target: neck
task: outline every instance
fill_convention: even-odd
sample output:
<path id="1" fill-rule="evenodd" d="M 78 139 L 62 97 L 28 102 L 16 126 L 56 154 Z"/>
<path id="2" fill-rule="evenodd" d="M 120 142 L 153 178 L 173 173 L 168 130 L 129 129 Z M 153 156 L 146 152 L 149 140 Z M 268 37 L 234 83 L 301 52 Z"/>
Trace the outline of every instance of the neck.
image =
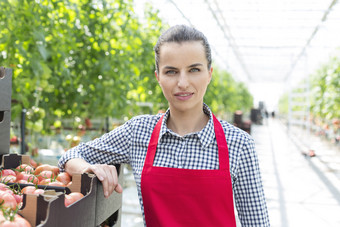
<path id="1" fill-rule="evenodd" d="M 171 108 L 169 117 L 167 121 L 167 127 L 173 131 L 181 136 L 183 136 L 190 133 L 197 132 L 203 129 L 209 120 L 209 116 L 204 113 L 202 107 L 200 111 L 201 112 L 197 112 L 193 113 L 192 111 L 188 112 L 181 112 L 171 111 Z"/>

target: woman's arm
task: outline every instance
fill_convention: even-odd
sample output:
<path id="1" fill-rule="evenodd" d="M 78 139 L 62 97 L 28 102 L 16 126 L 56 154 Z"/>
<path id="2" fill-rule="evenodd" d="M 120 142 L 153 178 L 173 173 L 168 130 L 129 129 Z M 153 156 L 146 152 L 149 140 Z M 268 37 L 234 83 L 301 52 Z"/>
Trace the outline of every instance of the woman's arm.
<path id="1" fill-rule="evenodd" d="M 261 174 L 259 166 L 257 154 L 255 150 L 255 144 L 253 140 L 249 139 L 243 146 L 242 152 L 239 157 L 237 174 L 237 178 L 234 190 L 235 202 L 237 209 L 239 218 L 242 226 L 247 227 L 257 226 L 266 227 L 270 226 L 268 214 L 264 192 L 262 183 Z"/>

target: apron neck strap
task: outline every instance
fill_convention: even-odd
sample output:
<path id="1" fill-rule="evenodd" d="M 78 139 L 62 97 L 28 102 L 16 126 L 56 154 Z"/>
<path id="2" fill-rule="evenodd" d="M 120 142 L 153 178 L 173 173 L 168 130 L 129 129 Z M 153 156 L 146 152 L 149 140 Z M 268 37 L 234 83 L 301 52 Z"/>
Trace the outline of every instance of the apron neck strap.
<path id="1" fill-rule="evenodd" d="M 226 140 L 224 131 L 221 124 L 214 114 L 212 114 L 213 116 L 214 127 L 215 135 L 217 142 L 218 149 L 219 155 L 219 160 L 220 170 L 229 170 L 229 161 L 228 148 Z"/>
<path id="2" fill-rule="evenodd" d="M 148 147 L 148 148 L 144 165 L 151 166 L 153 165 L 153 163 L 155 155 L 157 148 L 158 141 L 159 137 L 160 130 L 161 128 L 162 122 L 164 115 L 162 115 L 160 119 L 158 121 L 151 135 L 150 141 Z"/>
<path id="3" fill-rule="evenodd" d="M 213 119 L 215 135 L 217 141 L 219 156 L 219 160 L 220 170 L 229 170 L 229 161 L 228 148 L 224 132 L 222 126 L 213 113 Z M 148 148 L 144 165 L 151 166 L 153 165 L 154 158 L 156 153 L 159 136 L 160 131 L 164 115 L 162 115 L 160 119 L 158 121 L 154 129 L 149 142 Z"/>

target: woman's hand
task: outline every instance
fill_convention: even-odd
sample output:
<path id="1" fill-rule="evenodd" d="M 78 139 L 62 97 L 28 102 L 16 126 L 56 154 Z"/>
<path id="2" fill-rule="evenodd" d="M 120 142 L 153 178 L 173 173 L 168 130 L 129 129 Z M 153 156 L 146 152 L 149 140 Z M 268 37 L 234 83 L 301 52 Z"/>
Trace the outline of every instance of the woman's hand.
<path id="1" fill-rule="evenodd" d="M 106 198 L 110 196 L 114 190 L 119 193 L 122 193 L 123 190 L 121 185 L 118 182 L 118 176 L 116 168 L 114 165 L 98 164 L 92 165 L 88 163 L 84 160 L 80 158 L 75 158 L 67 161 L 65 165 L 65 169 L 71 176 L 74 174 L 90 173 L 94 173 L 102 183 L 103 185 L 104 195 Z"/>
<path id="2" fill-rule="evenodd" d="M 121 185 L 118 182 L 118 176 L 116 167 L 114 165 L 100 164 L 96 164 L 94 165 L 90 165 L 83 170 L 83 173 L 94 173 L 102 183 L 104 192 L 104 196 L 107 198 L 111 195 L 114 190 L 118 193 L 122 193 L 123 190 Z"/>

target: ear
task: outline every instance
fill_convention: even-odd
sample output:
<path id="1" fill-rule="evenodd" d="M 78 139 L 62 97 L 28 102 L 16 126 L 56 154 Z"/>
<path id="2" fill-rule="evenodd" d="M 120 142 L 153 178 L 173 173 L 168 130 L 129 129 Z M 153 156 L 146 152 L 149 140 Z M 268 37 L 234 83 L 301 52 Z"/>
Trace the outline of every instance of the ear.
<path id="1" fill-rule="evenodd" d="M 159 76 L 157 72 L 157 70 L 155 70 L 154 74 L 155 72 L 155 76 L 158 82 L 159 82 Z"/>
<path id="2" fill-rule="evenodd" d="M 209 74 L 209 84 L 212 78 L 213 67 L 210 67 Z"/>

